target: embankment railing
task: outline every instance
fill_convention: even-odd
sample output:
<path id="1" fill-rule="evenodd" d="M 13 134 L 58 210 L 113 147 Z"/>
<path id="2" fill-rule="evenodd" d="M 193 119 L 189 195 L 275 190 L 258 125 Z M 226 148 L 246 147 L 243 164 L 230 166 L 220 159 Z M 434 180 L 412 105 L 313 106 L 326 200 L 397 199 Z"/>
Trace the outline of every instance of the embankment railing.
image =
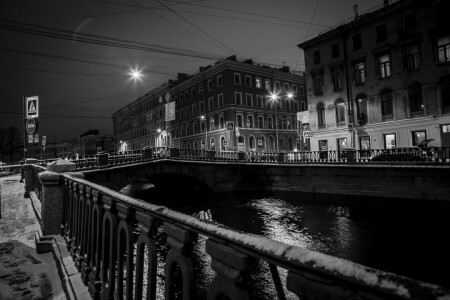
<path id="1" fill-rule="evenodd" d="M 285 299 L 295 294 L 302 299 L 360 299 L 436 299 L 450 296 L 448 291 L 439 287 L 370 268 L 344 260 L 257 236 L 235 231 L 210 221 L 206 221 L 137 199 L 123 195 L 107 188 L 68 174 L 60 174 L 62 193 L 43 193 L 49 197 L 60 194 L 61 199 L 54 199 L 63 205 L 60 230 L 77 268 L 92 297 L 106 299 L 153 299 L 162 294 L 168 299 L 198 299 L 202 297 L 209 299 L 260 299 L 258 292 L 251 288 L 256 276 L 255 266 L 265 265 L 263 272 L 269 273 L 270 280 L 262 285 L 269 287 L 269 298 Z M 206 280 L 204 289 L 199 289 L 197 283 L 203 268 L 212 269 L 212 280 Z M 194 249 L 200 249 L 200 257 L 208 257 L 208 267 L 195 260 Z M 45 173 L 40 176 L 44 190 L 47 186 L 44 181 L 49 178 L 55 182 L 55 178 Z"/>

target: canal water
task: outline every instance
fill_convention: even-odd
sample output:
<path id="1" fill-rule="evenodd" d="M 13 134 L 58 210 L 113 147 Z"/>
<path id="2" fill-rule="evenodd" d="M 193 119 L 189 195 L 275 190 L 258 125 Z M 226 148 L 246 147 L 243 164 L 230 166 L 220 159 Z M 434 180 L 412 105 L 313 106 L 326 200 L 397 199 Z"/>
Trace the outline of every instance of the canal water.
<path id="1" fill-rule="evenodd" d="M 198 216 L 209 210 L 212 220 L 240 231 L 261 235 L 279 241 L 352 261 L 363 265 L 450 288 L 450 280 L 448 274 L 450 267 L 450 244 L 448 240 L 450 233 L 450 203 L 427 201 L 417 201 L 397 199 L 384 199 L 358 196 L 288 193 L 274 195 L 262 194 L 245 194 L 205 195 L 196 191 L 160 190 L 150 185 L 150 189 L 127 193 L 141 199 L 191 215 Z M 271 281 L 270 277 L 264 278 L 256 276 L 255 281 L 263 285 Z M 208 257 L 197 257 L 199 264 L 209 267 Z M 210 281 L 214 272 L 202 275 L 204 281 Z M 263 297 L 270 299 L 275 293 L 270 291 Z M 260 265 L 261 273 L 266 270 L 268 266 Z"/>

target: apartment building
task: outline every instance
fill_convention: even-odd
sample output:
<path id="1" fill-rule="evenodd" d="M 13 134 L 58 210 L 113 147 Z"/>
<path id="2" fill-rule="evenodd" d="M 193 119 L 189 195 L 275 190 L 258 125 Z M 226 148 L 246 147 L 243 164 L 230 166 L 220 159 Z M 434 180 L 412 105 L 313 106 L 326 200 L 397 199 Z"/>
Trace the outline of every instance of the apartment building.
<path id="1" fill-rule="evenodd" d="M 446 15 L 450 7 L 450 0 L 423 1 L 413 0 L 385 0 L 378 6 L 360 14 L 355 6 L 355 17 L 342 23 L 334 28 L 298 45 L 298 47 L 304 50 L 311 150 L 342 150 L 346 148 L 361 149 L 386 149 L 403 146 L 415 146 L 425 139 L 434 139 L 429 145 L 450 147 L 450 20 Z"/>

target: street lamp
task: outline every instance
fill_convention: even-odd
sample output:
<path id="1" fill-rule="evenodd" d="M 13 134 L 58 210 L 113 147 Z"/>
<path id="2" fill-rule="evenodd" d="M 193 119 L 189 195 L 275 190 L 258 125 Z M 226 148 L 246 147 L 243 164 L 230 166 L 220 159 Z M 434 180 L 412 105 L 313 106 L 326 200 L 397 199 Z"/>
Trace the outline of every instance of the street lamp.
<path id="1" fill-rule="evenodd" d="M 201 115 L 200 118 L 204 123 L 205 137 L 205 152 L 207 149 L 207 130 L 206 117 L 205 115 Z"/>
<path id="2" fill-rule="evenodd" d="M 277 105 L 278 97 L 277 93 L 272 93 L 270 94 L 270 98 L 272 101 L 274 106 L 275 116 L 275 120 L 276 138 L 276 147 L 277 153 L 279 153 L 278 136 L 278 132 L 277 115 Z"/>

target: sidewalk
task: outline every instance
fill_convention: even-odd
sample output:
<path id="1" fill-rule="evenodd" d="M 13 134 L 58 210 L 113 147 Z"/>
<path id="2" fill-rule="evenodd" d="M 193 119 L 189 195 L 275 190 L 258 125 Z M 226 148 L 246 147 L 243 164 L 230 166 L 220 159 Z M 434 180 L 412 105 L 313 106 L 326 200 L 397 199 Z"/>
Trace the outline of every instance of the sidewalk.
<path id="1" fill-rule="evenodd" d="M 36 233 L 40 228 L 39 223 L 32 206 L 30 198 L 24 198 L 24 184 L 19 182 L 21 175 L 10 175 L 12 176 L 0 177 L 0 300 L 19 299 L 67 299 L 54 257 L 52 252 L 41 254 L 36 254 L 36 247 L 34 238 Z"/>

